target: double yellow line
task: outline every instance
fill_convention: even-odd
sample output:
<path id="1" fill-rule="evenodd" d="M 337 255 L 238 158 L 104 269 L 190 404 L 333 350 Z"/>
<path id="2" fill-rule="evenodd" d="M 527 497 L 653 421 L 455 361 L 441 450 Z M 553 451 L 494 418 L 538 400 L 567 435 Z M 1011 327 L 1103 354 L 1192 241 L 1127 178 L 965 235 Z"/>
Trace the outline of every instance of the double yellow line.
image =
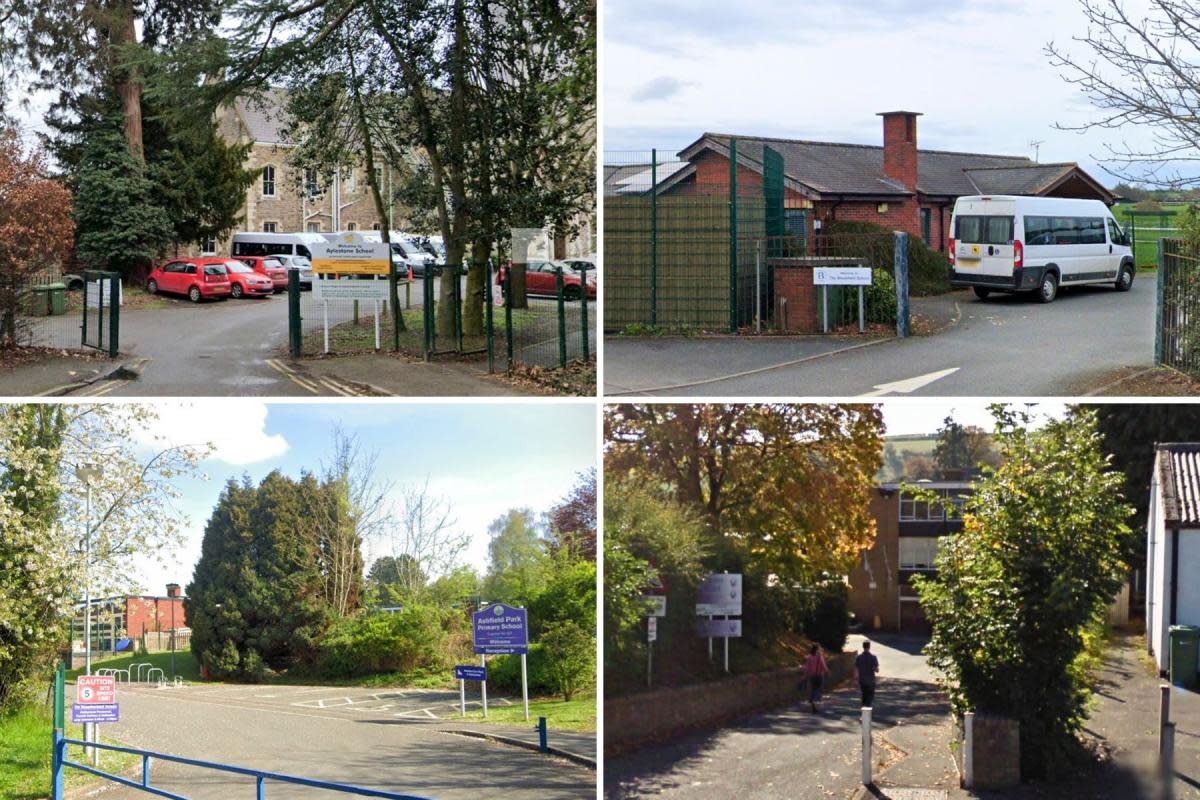
<path id="1" fill-rule="evenodd" d="M 368 396 L 366 393 L 332 378 L 321 376 L 311 376 L 303 374 L 278 359 L 266 359 L 267 365 L 295 384 L 316 395 L 325 395 L 331 392 L 337 395 L 349 397 L 356 396 Z"/>

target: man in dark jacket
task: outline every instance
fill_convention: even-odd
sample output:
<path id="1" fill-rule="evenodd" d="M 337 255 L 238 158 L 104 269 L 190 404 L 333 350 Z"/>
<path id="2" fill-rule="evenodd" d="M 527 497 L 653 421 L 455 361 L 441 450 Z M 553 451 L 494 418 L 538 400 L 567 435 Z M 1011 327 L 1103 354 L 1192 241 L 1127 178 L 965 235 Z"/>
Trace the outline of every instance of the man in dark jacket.
<path id="1" fill-rule="evenodd" d="M 862 652 L 855 658 L 855 672 L 861 692 L 861 707 L 872 707 L 876 684 L 876 676 L 879 670 L 879 662 L 875 655 L 870 652 L 870 641 L 863 641 Z"/>

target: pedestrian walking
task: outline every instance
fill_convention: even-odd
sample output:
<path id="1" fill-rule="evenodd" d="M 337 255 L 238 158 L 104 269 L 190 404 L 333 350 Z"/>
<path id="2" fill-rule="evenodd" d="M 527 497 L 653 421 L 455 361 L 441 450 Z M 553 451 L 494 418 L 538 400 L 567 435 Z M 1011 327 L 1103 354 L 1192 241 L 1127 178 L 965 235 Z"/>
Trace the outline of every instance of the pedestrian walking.
<path id="1" fill-rule="evenodd" d="M 855 658 L 855 672 L 861 693 L 861 707 L 872 707 L 876 684 L 876 676 L 879 671 L 879 662 L 875 655 L 870 652 L 870 641 L 863 641 L 862 652 Z"/>
<path id="2" fill-rule="evenodd" d="M 804 665 L 804 673 L 806 680 L 809 701 L 812 712 L 816 713 L 818 709 L 816 703 L 821 700 L 821 691 L 824 679 L 830 672 L 819 645 L 813 644 L 809 655 L 806 659 Z"/>

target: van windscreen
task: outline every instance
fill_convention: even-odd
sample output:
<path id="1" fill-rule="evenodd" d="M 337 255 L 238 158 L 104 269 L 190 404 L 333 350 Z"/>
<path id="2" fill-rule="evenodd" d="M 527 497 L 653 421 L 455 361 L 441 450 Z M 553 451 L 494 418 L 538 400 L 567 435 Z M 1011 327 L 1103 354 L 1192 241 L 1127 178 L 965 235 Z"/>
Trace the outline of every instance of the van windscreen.
<path id="1" fill-rule="evenodd" d="M 955 239 L 961 242 L 973 244 L 989 244 L 996 245 L 1012 243 L 1014 218 L 1010 216 L 958 216 L 955 222 Z"/>

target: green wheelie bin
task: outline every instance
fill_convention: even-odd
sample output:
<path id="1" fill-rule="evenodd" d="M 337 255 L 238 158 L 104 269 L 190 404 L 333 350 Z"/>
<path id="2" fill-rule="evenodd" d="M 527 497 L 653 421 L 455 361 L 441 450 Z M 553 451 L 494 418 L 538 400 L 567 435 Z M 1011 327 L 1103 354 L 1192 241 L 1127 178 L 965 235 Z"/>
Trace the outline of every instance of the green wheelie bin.
<path id="1" fill-rule="evenodd" d="M 1170 683 L 1189 690 L 1195 690 L 1197 686 L 1198 658 L 1200 658 L 1200 629 L 1194 626 L 1176 625 L 1170 627 L 1168 635 Z"/>

